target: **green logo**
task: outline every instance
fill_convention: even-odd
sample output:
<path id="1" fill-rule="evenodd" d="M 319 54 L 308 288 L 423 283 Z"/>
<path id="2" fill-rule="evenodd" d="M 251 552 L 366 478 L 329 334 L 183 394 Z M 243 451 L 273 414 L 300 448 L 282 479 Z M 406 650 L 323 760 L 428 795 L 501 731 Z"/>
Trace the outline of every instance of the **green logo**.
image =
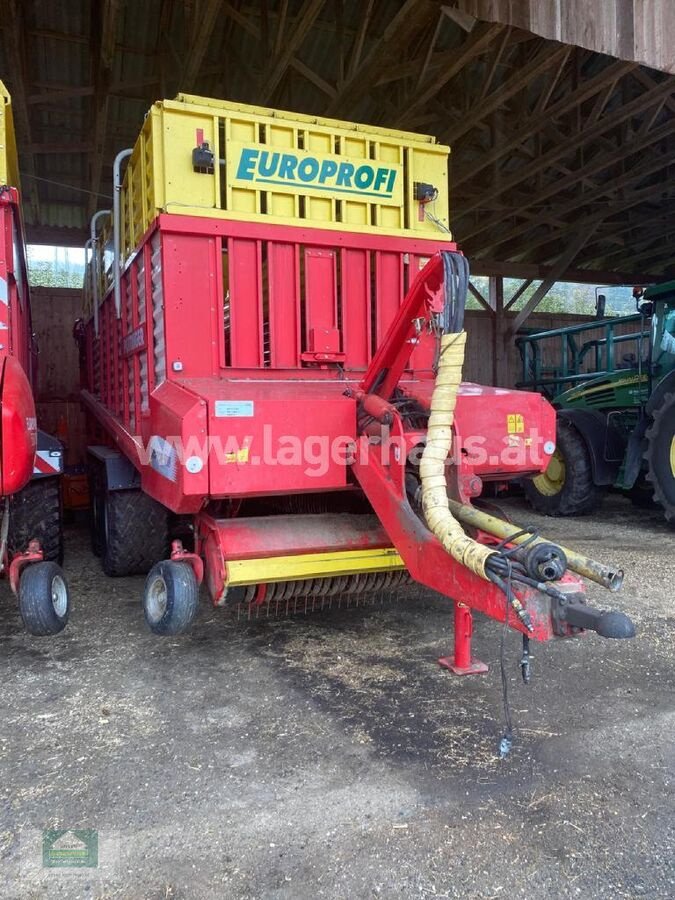
<path id="1" fill-rule="evenodd" d="M 43 867 L 48 868 L 62 867 L 81 868 L 94 868 L 98 866 L 98 832 L 93 829 L 51 829 L 43 831 L 42 845 Z"/>

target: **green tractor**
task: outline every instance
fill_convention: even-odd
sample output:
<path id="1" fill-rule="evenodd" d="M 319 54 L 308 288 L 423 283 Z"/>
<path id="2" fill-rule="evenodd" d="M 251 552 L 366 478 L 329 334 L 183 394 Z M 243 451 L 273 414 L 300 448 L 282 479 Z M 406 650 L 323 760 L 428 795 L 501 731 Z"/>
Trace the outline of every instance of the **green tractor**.
<path id="1" fill-rule="evenodd" d="M 536 510 L 551 516 L 583 515 L 594 510 L 611 487 L 623 491 L 639 506 L 655 502 L 663 508 L 667 521 L 675 527 L 675 280 L 644 289 L 634 289 L 638 313 L 614 318 L 604 318 L 605 296 L 599 294 L 596 303 L 600 318 L 588 323 L 517 337 L 523 363 L 523 380 L 517 386 L 544 393 L 558 410 L 557 448 L 545 473 L 524 483 L 527 497 Z"/>

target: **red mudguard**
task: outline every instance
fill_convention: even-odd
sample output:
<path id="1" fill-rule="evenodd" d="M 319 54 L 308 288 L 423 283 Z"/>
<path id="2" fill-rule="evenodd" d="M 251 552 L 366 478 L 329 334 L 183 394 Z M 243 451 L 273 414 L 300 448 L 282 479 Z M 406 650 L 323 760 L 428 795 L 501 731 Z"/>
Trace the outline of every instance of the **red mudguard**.
<path id="1" fill-rule="evenodd" d="M 6 357 L 2 364 L 0 403 L 1 428 L 0 433 L 0 492 L 3 497 L 16 493 L 29 481 L 32 475 L 37 442 L 36 414 L 32 391 L 27 376 L 17 359 L 13 357 Z"/>

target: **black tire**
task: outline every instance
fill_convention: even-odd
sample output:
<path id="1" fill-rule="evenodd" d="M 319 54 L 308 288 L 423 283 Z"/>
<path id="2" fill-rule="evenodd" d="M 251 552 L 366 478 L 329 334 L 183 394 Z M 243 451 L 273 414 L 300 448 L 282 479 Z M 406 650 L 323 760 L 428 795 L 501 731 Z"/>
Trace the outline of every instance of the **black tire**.
<path id="1" fill-rule="evenodd" d="M 192 567 L 187 563 L 165 560 L 153 566 L 146 580 L 143 601 L 145 620 L 152 632 L 159 635 L 175 635 L 183 633 L 189 629 L 197 612 L 199 599 L 197 581 Z"/>
<path id="2" fill-rule="evenodd" d="M 556 517 L 585 515 L 591 513 L 600 505 L 606 490 L 594 483 L 592 465 L 589 452 L 584 439 L 574 425 L 564 419 L 558 419 L 556 455 L 542 477 L 524 480 L 524 488 L 527 499 L 535 510 L 543 514 Z M 563 473 L 561 478 L 548 479 L 547 474 L 554 466 L 562 467 Z"/>
<path id="3" fill-rule="evenodd" d="M 41 562 L 28 564 L 21 574 L 19 586 L 19 610 L 26 629 L 31 634 L 37 636 L 54 635 L 63 630 L 69 618 L 70 606 L 69 589 L 62 570 L 55 562 Z"/>
<path id="4" fill-rule="evenodd" d="M 671 525 L 675 526 L 675 393 L 665 394 L 659 407 L 653 414 L 653 425 L 646 431 L 647 445 L 645 456 L 647 467 L 647 479 L 653 489 L 654 499 L 664 510 L 665 518 Z"/>
<path id="5" fill-rule="evenodd" d="M 37 539 L 42 547 L 45 561 L 50 561 L 61 565 L 63 561 L 63 522 L 60 477 L 53 477 L 32 479 L 23 489 L 12 496 L 9 502 L 9 517 L 8 548 L 10 557 L 27 549 L 30 540 Z"/>
<path id="6" fill-rule="evenodd" d="M 105 574 L 112 577 L 120 577 L 147 573 L 155 563 L 167 556 L 169 551 L 168 510 L 140 490 L 109 491 L 104 494 L 102 564 Z"/>

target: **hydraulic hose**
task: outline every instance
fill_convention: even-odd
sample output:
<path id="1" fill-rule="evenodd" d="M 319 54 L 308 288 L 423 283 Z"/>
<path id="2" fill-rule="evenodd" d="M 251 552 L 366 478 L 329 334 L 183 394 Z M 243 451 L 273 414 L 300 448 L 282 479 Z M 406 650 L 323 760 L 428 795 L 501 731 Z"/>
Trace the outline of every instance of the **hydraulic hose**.
<path id="1" fill-rule="evenodd" d="M 469 537 L 450 511 L 445 466 L 452 447 L 452 432 L 457 394 L 461 380 L 467 334 L 463 330 L 463 318 L 468 278 L 468 265 L 464 257 L 453 253 L 443 252 L 445 299 L 438 366 L 431 402 L 426 444 L 420 463 L 420 472 L 422 508 L 428 527 L 454 559 L 488 582 L 493 580 L 486 571 L 486 563 L 495 552 Z"/>

